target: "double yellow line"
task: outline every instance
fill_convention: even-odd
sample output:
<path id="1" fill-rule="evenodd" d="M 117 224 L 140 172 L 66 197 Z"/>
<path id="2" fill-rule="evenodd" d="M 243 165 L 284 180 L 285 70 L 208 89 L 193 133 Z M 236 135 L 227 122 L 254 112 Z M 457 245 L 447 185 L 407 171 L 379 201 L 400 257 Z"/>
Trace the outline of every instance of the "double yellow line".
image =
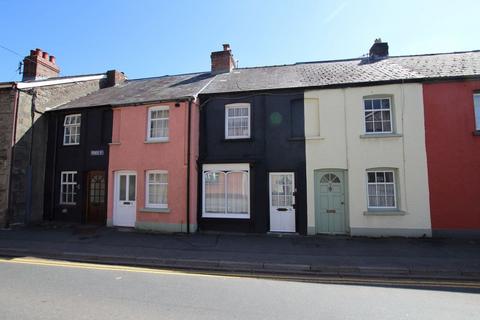
<path id="1" fill-rule="evenodd" d="M 108 265 L 89 263 L 74 262 L 27 257 L 21 257 L 17 258 L 0 258 L 0 263 L 18 264 L 22 264 L 53 267 L 59 267 L 80 269 L 112 271 L 180 276 L 202 277 L 223 278 L 259 278 L 273 280 L 311 282 L 329 284 L 362 285 L 392 286 L 426 288 L 432 287 L 471 289 L 480 289 L 480 282 L 476 281 L 429 280 L 417 279 L 394 279 L 372 278 L 346 277 L 299 276 L 291 275 L 250 274 L 240 273 L 226 273 L 212 271 L 207 274 L 193 271 L 177 271 L 162 269 L 156 269 L 140 267 L 133 267 L 114 265 Z"/>
<path id="2" fill-rule="evenodd" d="M 90 263 L 73 262 L 65 261 L 44 259 L 28 257 L 21 257 L 19 258 L 0 258 L 0 263 L 22 264 L 43 266 L 60 267 L 94 270 L 115 271 L 139 273 L 157 274 L 166 275 L 183 275 L 209 277 L 213 277 L 214 275 L 191 273 L 160 269 L 154 269 L 138 267 L 133 267 L 114 265 L 106 265 Z"/>

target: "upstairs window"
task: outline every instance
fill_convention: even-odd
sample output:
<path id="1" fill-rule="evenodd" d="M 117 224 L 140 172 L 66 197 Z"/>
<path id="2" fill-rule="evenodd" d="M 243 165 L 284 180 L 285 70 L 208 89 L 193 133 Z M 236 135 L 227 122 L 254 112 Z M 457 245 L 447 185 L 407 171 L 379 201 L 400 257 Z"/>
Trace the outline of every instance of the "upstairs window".
<path id="1" fill-rule="evenodd" d="M 151 170 L 153 171 L 147 171 L 147 177 L 146 200 L 146 207 L 151 208 L 168 208 L 167 201 L 168 175 L 166 171 Z"/>
<path id="2" fill-rule="evenodd" d="M 392 123 L 391 98 L 373 98 L 371 99 L 364 99 L 365 130 L 365 133 L 369 134 L 382 133 L 393 133 Z"/>
<path id="3" fill-rule="evenodd" d="M 165 106 L 159 107 L 153 107 L 149 109 L 148 114 L 148 120 L 147 141 L 167 141 L 169 137 L 169 107 Z"/>
<path id="4" fill-rule="evenodd" d="M 394 171 L 368 171 L 367 174 L 368 203 L 368 208 L 377 209 L 392 209 L 396 208 L 396 195 L 395 176 Z"/>
<path id="5" fill-rule="evenodd" d="M 475 129 L 476 131 L 480 131 L 480 93 L 476 93 L 475 95 L 474 93 L 474 104 L 475 122 Z"/>
<path id="6" fill-rule="evenodd" d="M 77 171 L 65 171 L 61 173 L 61 177 L 60 200 L 60 204 L 65 204 L 72 205 L 76 204 L 75 199 L 77 183 L 76 176 L 77 178 Z"/>
<path id="7" fill-rule="evenodd" d="M 250 138 L 250 104 L 240 103 L 235 104 L 230 104 L 225 106 L 225 139 L 233 139 Z"/>
<path id="8" fill-rule="evenodd" d="M 80 142 L 80 133 L 81 119 L 81 115 L 79 114 L 74 114 L 70 115 L 66 115 L 64 121 L 64 135 L 63 144 L 66 145 L 78 145 Z"/>

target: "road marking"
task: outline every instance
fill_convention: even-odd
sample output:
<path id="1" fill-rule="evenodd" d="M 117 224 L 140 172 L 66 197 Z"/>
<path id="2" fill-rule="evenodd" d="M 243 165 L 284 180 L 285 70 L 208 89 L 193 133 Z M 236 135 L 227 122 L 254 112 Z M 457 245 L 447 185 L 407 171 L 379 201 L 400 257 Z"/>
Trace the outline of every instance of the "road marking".
<path id="1" fill-rule="evenodd" d="M 175 271 L 163 269 L 153 269 L 138 267 L 131 267 L 115 265 L 106 265 L 90 263 L 73 262 L 56 260 L 52 260 L 36 258 L 24 257 L 19 258 L 14 258 L 10 259 L 6 258 L 0 258 L 0 262 L 7 263 L 36 265 L 45 266 L 62 267 L 94 270 L 117 271 L 140 273 L 160 274 L 169 275 L 183 275 L 207 277 L 215 277 L 215 275 L 191 273 L 179 271 Z"/>
<path id="2" fill-rule="evenodd" d="M 73 268 L 80 269 L 111 271 L 165 275 L 218 278 L 249 278 L 275 280 L 292 281 L 311 282 L 329 284 L 360 285 L 376 285 L 399 286 L 426 287 L 463 288 L 476 289 L 480 289 L 480 282 L 476 282 L 444 280 L 402 279 L 388 279 L 370 278 L 348 277 L 306 276 L 257 274 L 245 273 L 223 273 L 220 271 L 212 271 L 208 273 L 196 271 L 177 271 L 165 269 L 157 269 L 141 267 L 134 267 L 115 265 L 107 265 L 91 263 L 74 262 L 58 260 L 53 260 L 29 257 L 7 258 L 0 257 L 0 263 L 22 264 L 44 266 Z"/>

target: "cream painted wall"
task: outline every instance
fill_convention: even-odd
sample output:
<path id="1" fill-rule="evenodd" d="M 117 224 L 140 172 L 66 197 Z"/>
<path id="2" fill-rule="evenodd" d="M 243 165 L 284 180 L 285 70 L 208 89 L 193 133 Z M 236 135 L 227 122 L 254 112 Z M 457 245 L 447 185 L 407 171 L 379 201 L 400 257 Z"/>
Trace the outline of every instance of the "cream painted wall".
<path id="1" fill-rule="evenodd" d="M 315 234 L 315 212 L 314 171 L 318 169 L 346 169 L 348 194 L 346 194 L 347 208 L 347 228 L 352 235 L 399 236 L 431 236 L 427 166 L 425 141 L 422 84 L 395 84 L 390 85 L 337 89 L 309 90 L 305 91 L 305 121 L 307 174 L 308 230 L 309 234 Z M 372 168 L 396 168 L 396 176 L 398 212 L 368 215 L 367 208 L 366 171 Z M 386 95 L 392 98 L 394 135 L 378 137 L 364 137 L 364 121 L 363 96 Z"/>

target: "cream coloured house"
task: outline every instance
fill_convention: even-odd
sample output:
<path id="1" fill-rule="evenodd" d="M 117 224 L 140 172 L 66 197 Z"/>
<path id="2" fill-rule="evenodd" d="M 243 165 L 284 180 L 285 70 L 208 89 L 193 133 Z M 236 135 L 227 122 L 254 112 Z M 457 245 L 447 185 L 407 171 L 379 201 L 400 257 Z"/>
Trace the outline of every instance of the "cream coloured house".
<path id="1" fill-rule="evenodd" d="M 305 115 L 308 234 L 343 234 L 373 236 L 431 236 L 431 230 L 427 165 L 425 142 L 422 83 L 397 84 L 343 88 L 335 89 L 305 90 Z"/>

